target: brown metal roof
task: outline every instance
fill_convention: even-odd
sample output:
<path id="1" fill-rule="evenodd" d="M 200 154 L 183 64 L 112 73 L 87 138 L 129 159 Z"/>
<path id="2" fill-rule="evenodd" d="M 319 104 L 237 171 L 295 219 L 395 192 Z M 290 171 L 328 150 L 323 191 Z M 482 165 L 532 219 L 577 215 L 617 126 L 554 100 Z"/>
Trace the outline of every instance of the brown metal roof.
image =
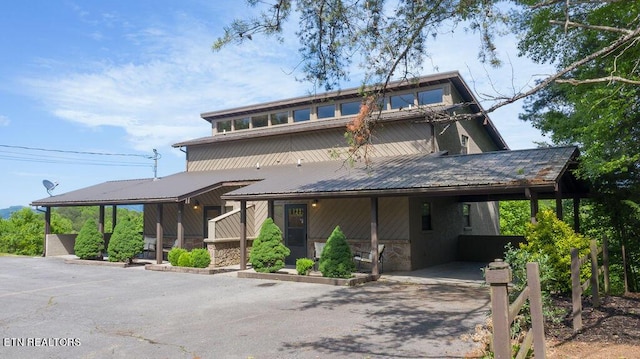
<path id="1" fill-rule="evenodd" d="M 466 155 L 439 155 L 435 154 L 374 158 L 370 168 L 365 168 L 360 162 L 352 167 L 339 160 L 316 163 L 291 164 L 265 167 L 179 173 L 155 180 L 151 179 L 112 181 L 35 201 L 33 206 L 67 206 L 158 203 L 178 202 L 220 187 L 242 187 L 226 193 L 223 198 L 233 200 L 245 200 L 415 195 L 483 195 L 516 193 L 523 197 L 525 188 L 543 194 L 553 194 L 559 184 L 564 187 L 565 195 L 584 194 L 585 190 L 575 179 L 569 171 L 579 154 L 576 147 L 559 147 L 526 150 L 500 151 Z"/>

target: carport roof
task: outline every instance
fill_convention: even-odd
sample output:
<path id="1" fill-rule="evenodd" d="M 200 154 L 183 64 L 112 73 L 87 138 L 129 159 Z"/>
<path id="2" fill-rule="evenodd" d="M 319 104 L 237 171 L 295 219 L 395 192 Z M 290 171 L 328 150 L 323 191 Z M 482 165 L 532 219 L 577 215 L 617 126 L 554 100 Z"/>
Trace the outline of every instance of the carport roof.
<path id="1" fill-rule="evenodd" d="M 342 161 L 281 165 L 256 168 L 231 169 L 211 171 L 183 172 L 157 179 L 148 179 L 112 181 L 35 201 L 31 205 L 40 206 L 68 206 L 159 203 L 179 202 L 220 187 L 240 187 L 222 196 L 226 200 L 249 200 L 344 197 L 416 195 L 504 195 L 515 194 L 524 198 L 525 189 L 552 197 L 559 185 L 566 196 L 577 193 L 584 194 L 585 189 L 568 170 L 573 166 L 579 151 L 574 147 L 559 147 L 524 150 L 500 151 L 466 155 L 445 155 L 433 154 L 374 158 L 368 168 L 361 163 L 350 166 Z"/>

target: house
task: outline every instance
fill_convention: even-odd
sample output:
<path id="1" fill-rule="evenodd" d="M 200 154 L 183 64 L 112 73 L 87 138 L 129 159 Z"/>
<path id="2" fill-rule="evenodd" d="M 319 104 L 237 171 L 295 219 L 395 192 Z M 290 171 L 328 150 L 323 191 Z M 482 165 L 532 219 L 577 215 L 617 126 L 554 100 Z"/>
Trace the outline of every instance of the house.
<path id="1" fill-rule="evenodd" d="M 186 153 L 186 171 L 158 179 L 114 181 L 35 201 L 31 205 L 47 207 L 66 206 L 144 204 L 144 235 L 156 238 L 158 246 L 208 247 L 214 265 L 246 264 L 247 252 L 264 219 L 270 216 L 283 231 L 285 244 L 291 249 L 290 264 L 297 258 L 313 256 L 313 242 L 324 242 L 337 224 L 341 227 L 354 251 L 367 251 L 384 243 L 384 270 L 411 270 L 469 257 L 460 253 L 471 248 L 484 248 L 499 235 L 499 199 L 529 199 L 535 215 L 538 198 L 574 198 L 576 202 L 585 194 L 585 187 L 571 174 L 579 153 L 575 147 L 548 148 L 511 151 L 458 72 L 450 72 L 390 84 L 383 100 L 379 101 L 380 112 L 368 157 L 369 163 L 348 161 L 349 149 L 344 137 L 345 127 L 359 111 L 363 96 L 358 88 L 205 113 L 201 115 L 211 128 L 211 135 L 173 145 Z M 47 234 L 47 255 L 66 251 L 72 239 Z M 162 262 L 162 253 L 157 250 L 156 259 Z M 463 120 L 451 121 L 454 114 Z"/>

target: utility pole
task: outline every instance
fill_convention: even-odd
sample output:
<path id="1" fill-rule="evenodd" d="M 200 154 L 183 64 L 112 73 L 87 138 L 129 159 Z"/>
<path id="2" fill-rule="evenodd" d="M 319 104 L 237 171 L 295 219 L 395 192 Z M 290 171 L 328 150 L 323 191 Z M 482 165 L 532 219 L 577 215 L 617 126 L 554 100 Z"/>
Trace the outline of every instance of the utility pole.
<path id="1" fill-rule="evenodd" d="M 157 175 L 158 159 L 162 158 L 161 157 L 161 156 L 156 149 L 153 149 L 154 157 L 153 155 L 154 164 L 153 168 L 154 176 L 154 180 L 157 180 Z"/>

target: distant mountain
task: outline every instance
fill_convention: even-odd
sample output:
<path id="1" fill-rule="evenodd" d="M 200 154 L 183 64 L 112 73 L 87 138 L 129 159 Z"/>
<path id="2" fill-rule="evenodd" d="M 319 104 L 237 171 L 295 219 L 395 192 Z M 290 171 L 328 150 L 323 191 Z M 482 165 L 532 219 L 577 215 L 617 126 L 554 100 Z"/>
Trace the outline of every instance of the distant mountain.
<path id="1" fill-rule="evenodd" d="M 11 206 L 7 208 L 0 209 L 0 218 L 6 219 L 10 217 L 12 213 L 20 210 L 25 207 L 23 206 Z"/>

